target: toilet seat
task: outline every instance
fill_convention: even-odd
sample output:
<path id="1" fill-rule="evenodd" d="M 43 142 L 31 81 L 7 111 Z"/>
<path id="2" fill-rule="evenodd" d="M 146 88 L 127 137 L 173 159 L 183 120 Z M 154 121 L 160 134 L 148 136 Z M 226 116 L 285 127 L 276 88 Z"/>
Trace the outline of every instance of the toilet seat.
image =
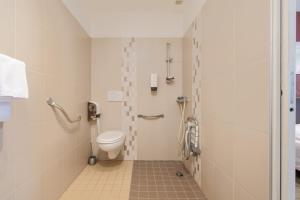
<path id="1" fill-rule="evenodd" d="M 97 143 L 104 144 L 109 144 L 116 143 L 122 140 L 125 136 L 123 132 L 119 131 L 109 131 L 105 132 L 101 134 L 97 137 Z"/>

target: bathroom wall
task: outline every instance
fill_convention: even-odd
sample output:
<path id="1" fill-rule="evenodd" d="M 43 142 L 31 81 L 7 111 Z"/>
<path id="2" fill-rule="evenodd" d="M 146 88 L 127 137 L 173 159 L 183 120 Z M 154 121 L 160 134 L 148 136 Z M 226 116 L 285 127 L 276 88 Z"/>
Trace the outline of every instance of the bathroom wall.
<path id="1" fill-rule="evenodd" d="M 103 39 L 92 39 L 92 58 L 91 81 L 91 99 L 95 101 L 99 104 L 101 116 L 100 120 L 101 124 L 101 130 L 117 130 L 121 128 L 121 102 L 107 102 L 107 92 L 110 90 L 121 90 L 121 77 L 122 55 L 122 39 L 112 38 L 107 38 Z"/>
<path id="2" fill-rule="evenodd" d="M 189 99 L 186 110 L 185 118 L 193 116 L 197 120 L 199 124 L 199 129 L 202 133 L 201 126 L 202 128 L 201 119 L 201 115 L 202 113 L 200 101 L 201 97 L 201 88 L 200 86 L 201 82 L 200 59 L 200 50 L 199 52 L 200 44 L 200 33 L 199 20 L 195 19 L 191 26 L 186 33 L 183 39 L 183 61 L 184 65 L 183 76 L 183 91 L 184 95 L 188 97 Z M 194 177 L 198 184 L 201 186 L 201 162 L 200 155 L 195 157 L 191 157 L 187 160 L 184 161 L 186 167 Z M 202 139 L 200 134 L 199 142 L 200 144 Z"/>
<path id="3" fill-rule="evenodd" d="M 192 97 L 192 71 L 193 65 L 192 60 L 193 56 L 193 31 L 192 26 L 191 26 L 186 33 L 183 39 L 183 72 L 182 70 L 183 76 L 183 95 L 190 98 Z M 190 100 L 188 104 L 187 104 L 185 116 L 187 117 L 191 115 L 192 115 L 192 104 Z"/>
<path id="4" fill-rule="evenodd" d="M 53 200 L 57 199 L 79 173 L 86 165 L 86 160 L 89 153 L 89 144 L 90 132 L 86 117 L 86 103 L 90 96 L 90 40 L 86 34 L 64 6 L 60 0 L 0 0 L 0 52 L 17 58 L 26 62 L 30 98 L 26 100 L 16 100 L 13 104 L 13 110 L 12 119 L 8 122 L 0 125 L 0 200 Z M 54 112 L 46 103 L 46 99 L 51 96 L 63 106 L 72 117 L 82 116 L 82 122 L 71 126 L 59 112 Z"/>
<path id="5" fill-rule="evenodd" d="M 184 53 L 193 51 L 184 57 L 185 68 L 191 68 L 191 63 L 195 59 L 192 55 L 199 54 L 201 81 L 195 86 L 193 82 L 187 82 L 190 86 L 188 91 L 183 91 L 190 94 L 190 88 L 198 87 L 200 92 L 200 128 L 202 153 L 199 158 L 186 165 L 192 172 L 208 199 L 213 200 L 239 200 L 243 199 L 260 200 L 269 199 L 269 140 L 270 136 L 269 123 L 269 63 L 269 0 L 240 1 L 226 0 L 208 0 L 191 27 L 199 27 L 193 31 L 197 38 L 191 40 L 189 31 L 185 37 Z M 194 73 L 184 75 L 184 80 L 192 79 Z M 199 48 L 194 48 L 198 38 Z"/>
<path id="6" fill-rule="evenodd" d="M 183 38 L 183 95 L 189 98 L 189 102 L 186 106 L 185 117 L 186 120 L 188 116 L 193 116 L 192 113 L 192 104 L 193 104 L 191 100 L 192 96 L 193 80 L 192 82 L 193 66 L 193 61 L 192 63 L 193 57 L 193 26 L 190 26 L 185 35 Z M 193 164 L 198 164 L 196 161 L 195 163 L 193 159 L 189 159 L 187 160 L 183 160 L 185 166 L 189 172 L 193 175 L 195 179 L 198 183 L 200 186 L 200 182 L 201 178 L 199 177 L 196 178 L 194 173 L 193 170 Z"/>
<path id="7" fill-rule="evenodd" d="M 100 121 L 101 127 L 101 132 L 109 130 L 123 130 L 127 135 L 125 147 L 123 153 L 123 158 L 129 160 L 178 160 L 177 149 L 177 137 L 180 114 L 179 108 L 176 102 L 176 97 L 182 95 L 182 39 L 172 38 L 129 38 L 125 39 L 115 38 L 103 38 L 101 39 L 93 39 L 92 44 L 92 99 L 100 104 L 102 116 Z M 171 55 L 174 59 L 172 66 L 172 72 L 176 78 L 174 84 L 168 86 L 165 82 L 166 72 L 166 44 L 169 41 L 172 45 Z M 123 102 L 107 102 L 107 92 L 111 90 L 118 90 L 123 91 L 124 97 Z M 151 93 L 150 88 L 150 73 L 157 73 L 159 77 L 159 85 L 157 93 Z M 137 114 L 151 115 L 162 114 L 166 114 L 164 119 L 145 121 L 147 120 L 137 118 Z M 95 125 L 91 132 L 95 134 Z"/>
<path id="8" fill-rule="evenodd" d="M 178 143 L 177 136 L 179 127 L 180 115 L 180 110 L 176 100 L 177 96 L 182 96 L 182 39 L 173 38 L 161 39 L 137 39 L 137 69 L 138 97 L 137 102 L 139 114 L 150 115 L 164 114 L 165 118 L 158 120 L 150 120 L 138 119 L 137 123 L 138 127 L 138 160 L 175 160 L 179 159 L 178 154 Z M 173 63 L 171 65 L 171 73 L 175 78 L 174 83 L 169 85 L 165 83 L 166 73 L 166 43 L 171 42 L 171 50 L 170 54 L 173 59 Z M 157 73 L 159 77 L 159 86 L 157 94 L 151 94 L 149 86 L 150 73 Z"/>

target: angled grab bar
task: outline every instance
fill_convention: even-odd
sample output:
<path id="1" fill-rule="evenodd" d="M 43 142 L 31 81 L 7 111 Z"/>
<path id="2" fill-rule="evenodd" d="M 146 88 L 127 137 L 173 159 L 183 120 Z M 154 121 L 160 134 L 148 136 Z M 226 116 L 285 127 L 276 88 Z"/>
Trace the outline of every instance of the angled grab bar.
<path id="1" fill-rule="evenodd" d="M 56 108 L 61 111 L 66 118 L 70 123 L 75 123 L 81 121 L 81 117 L 80 115 L 77 119 L 73 120 L 71 119 L 64 109 L 64 108 L 59 105 L 50 97 L 47 101 L 47 104 L 53 108 Z"/>

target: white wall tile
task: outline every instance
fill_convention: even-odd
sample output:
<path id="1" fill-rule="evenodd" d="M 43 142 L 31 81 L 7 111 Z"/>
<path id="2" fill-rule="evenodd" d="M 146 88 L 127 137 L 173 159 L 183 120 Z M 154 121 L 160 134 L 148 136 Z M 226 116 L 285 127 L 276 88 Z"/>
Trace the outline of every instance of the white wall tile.
<path id="1" fill-rule="evenodd" d="M 200 184 L 208 199 L 217 200 L 221 199 L 244 200 L 259 200 L 268 199 L 269 195 L 269 132 L 269 71 L 269 14 L 269 0 L 240 1 L 232 0 L 211 0 L 206 2 L 199 15 L 195 20 L 201 19 L 200 32 L 196 33 L 201 43 L 200 53 L 201 73 L 201 84 L 195 85 L 201 88 L 200 110 L 196 113 L 201 116 L 201 158 L 188 164 L 188 168 L 201 160 L 201 178 L 195 177 L 196 181 Z M 195 49 L 187 45 L 184 51 L 184 63 L 189 63 L 190 56 L 195 55 Z M 193 73 L 184 74 L 184 80 L 193 79 Z M 191 37 L 189 31 L 183 41 L 187 41 Z M 189 87 L 184 86 L 184 91 L 186 94 Z"/>
<path id="2" fill-rule="evenodd" d="M 26 62 L 27 66 L 27 75 L 29 86 L 29 99 L 23 100 L 19 99 L 13 102 L 13 111 L 11 120 L 0 127 L 2 145 L 0 149 L 0 199 L 21 199 L 36 200 L 45 199 L 57 199 L 70 182 L 84 167 L 88 155 L 89 137 L 89 126 L 86 119 L 86 103 L 90 96 L 90 39 L 68 11 L 60 0 L 1 0 L 0 19 L 1 26 L 0 39 L 0 52 L 16 57 Z M 83 115 L 80 125 L 68 125 L 60 113 L 56 114 L 46 103 L 46 99 L 51 96 L 65 108 L 71 116 Z M 62 54 L 62 45 L 68 50 L 67 54 Z M 63 26 L 66 22 L 69 25 Z"/>

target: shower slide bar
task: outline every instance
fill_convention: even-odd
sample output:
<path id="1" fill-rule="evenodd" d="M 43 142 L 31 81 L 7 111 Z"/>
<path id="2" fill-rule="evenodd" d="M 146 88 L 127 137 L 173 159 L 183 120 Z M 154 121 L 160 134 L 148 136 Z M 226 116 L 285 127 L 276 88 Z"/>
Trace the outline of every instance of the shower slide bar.
<path id="1" fill-rule="evenodd" d="M 140 114 L 136 117 L 141 118 L 151 120 L 162 118 L 164 118 L 164 114 L 149 116 L 147 116 Z"/>
<path id="2" fill-rule="evenodd" d="M 71 123 L 75 123 L 81 121 L 81 116 L 78 116 L 78 118 L 74 120 L 71 119 L 67 113 L 64 108 L 59 105 L 50 97 L 47 101 L 47 104 L 53 108 L 56 108 L 61 111 L 67 120 L 67 121 Z"/>

